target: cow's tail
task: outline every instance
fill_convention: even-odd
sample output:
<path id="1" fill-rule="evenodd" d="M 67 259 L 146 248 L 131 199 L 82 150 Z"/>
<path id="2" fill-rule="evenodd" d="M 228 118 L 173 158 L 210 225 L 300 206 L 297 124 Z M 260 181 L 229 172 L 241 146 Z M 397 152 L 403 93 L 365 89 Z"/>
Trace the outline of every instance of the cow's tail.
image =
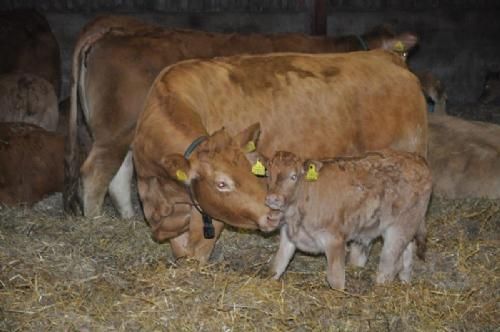
<path id="1" fill-rule="evenodd" d="M 417 252 L 416 250 L 417 257 L 424 261 L 425 261 L 425 255 L 427 247 L 426 241 L 427 237 L 427 234 L 425 222 L 421 222 L 417 231 L 415 238 L 416 243 L 417 247 Z"/>
<path id="2" fill-rule="evenodd" d="M 85 125 L 80 123 L 85 116 L 78 116 L 80 75 L 86 54 L 93 44 L 112 30 L 108 28 L 86 35 L 80 36 L 74 50 L 72 66 L 72 76 L 70 96 L 70 109 L 68 119 L 68 130 L 67 141 L 65 145 L 65 161 L 64 170 L 65 174 L 64 181 L 63 199 L 65 212 L 71 214 L 81 214 L 83 211 L 83 205 L 79 195 L 79 187 L 80 155 L 78 137 L 78 129 Z"/>

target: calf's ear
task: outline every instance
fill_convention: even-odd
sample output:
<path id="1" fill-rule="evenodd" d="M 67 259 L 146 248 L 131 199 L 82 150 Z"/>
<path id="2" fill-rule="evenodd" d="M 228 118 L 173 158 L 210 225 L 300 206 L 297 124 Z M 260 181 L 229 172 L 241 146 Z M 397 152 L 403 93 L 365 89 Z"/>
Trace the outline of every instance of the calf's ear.
<path id="1" fill-rule="evenodd" d="M 171 154 L 161 158 L 161 164 L 163 168 L 166 173 L 166 175 L 186 185 L 189 185 L 192 179 L 196 178 L 196 173 L 191 167 L 189 161 L 185 159 L 182 155 L 178 154 Z"/>
<path id="2" fill-rule="evenodd" d="M 314 181 L 318 180 L 319 176 L 319 172 L 321 169 L 323 165 L 323 163 L 317 160 L 306 160 L 303 164 L 303 168 L 302 170 L 305 175 L 305 179 L 308 181 Z"/>

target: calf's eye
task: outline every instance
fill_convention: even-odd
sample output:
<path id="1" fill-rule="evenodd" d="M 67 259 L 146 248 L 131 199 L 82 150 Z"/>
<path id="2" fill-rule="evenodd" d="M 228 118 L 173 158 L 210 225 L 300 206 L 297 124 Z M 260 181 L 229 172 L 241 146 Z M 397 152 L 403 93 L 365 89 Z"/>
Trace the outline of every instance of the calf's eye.
<path id="1" fill-rule="evenodd" d="M 296 174 L 292 174 L 290 178 L 291 178 L 292 181 L 296 181 L 297 179 L 297 175 Z"/>
<path id="2" fill-rule="evenodd" d="M 227 187 L 227 184 L 225 182 L 221 181 L 219 182 L 217 182 L 217 188 L 219 189 L 223 189 Z"/>

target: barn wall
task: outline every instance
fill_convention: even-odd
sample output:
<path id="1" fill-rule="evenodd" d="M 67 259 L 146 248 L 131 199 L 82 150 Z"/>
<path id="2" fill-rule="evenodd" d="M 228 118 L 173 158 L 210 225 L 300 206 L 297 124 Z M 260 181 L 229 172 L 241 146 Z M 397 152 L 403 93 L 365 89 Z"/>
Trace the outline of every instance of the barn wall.
<path id="1" fill-rule="evenodd" d="M 394 24 L 398 30 L 416 31 L 420 37 L 420 46 L 410 59 L 411 67 L 418 70 L 429 69 L 446 84 L 450 101 L 458 103 L 474 101 L 479 95 L 486 70 L 500 68 L 500 1 L 489 0 L 329 0 L 328 5 L 328 24 L 327 31 L 329 35 L 360 33 L 378 24 L 385 22 Z M 310 32 L 309 0 L 102 0 L 0 0 L 0 9 L 37 8 L 46 15 L 61 45 L 63 60 L 63 94 L 68 94 L 70 58 L 76 35 L 85 23 L 99 14 L 110 13 L 130 15 L 169 27 L 194 28 L 213 31 L 236 32 Z"/>

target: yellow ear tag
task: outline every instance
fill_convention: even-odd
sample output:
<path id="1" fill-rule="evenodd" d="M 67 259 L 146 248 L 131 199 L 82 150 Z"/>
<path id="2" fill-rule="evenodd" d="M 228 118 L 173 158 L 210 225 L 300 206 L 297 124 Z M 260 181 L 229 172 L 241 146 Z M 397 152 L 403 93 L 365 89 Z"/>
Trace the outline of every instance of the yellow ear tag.
<path id="1" fill-rule="evenodd" d="M 319 174 L 316 169 L 315 165 L 314 164 L 310 164 L 308 168 L 308 170 L 306 174 L 306 180 L 309 181 L 314 181 L 318 180 Z"/>
<path id="2" fill-rule="evenodd" d="M 176 176 L 179 181 L 186 181 L 188 178 L 186 173 L 182 170 L 177 170 L 176 172 Z"/>
<path id="3" fill-rule="evenodd" d="M 250 141 L 246 144 L 245 148 L 245 152 L 249 153 L 255 151 L 256 149 L 256 147 L 254 141 Z"/>
<path id="4" fill-rule="evenodd" d="M 405 47 L 403 43 L 401 41 L 397 41 L 394 46 L 393 49 L 393 50 L 397 52 L 401 52 L 401 53 L 405 51 Z"/>
<path id="5" fill-rule="evenodd" d="M 266 174 L 266 170 L 265 167 L 260 160 L 257 160 L 255 164 L 253 165 L 251 170 L 254 175 L 263 176 L 267 175 Z"/>

